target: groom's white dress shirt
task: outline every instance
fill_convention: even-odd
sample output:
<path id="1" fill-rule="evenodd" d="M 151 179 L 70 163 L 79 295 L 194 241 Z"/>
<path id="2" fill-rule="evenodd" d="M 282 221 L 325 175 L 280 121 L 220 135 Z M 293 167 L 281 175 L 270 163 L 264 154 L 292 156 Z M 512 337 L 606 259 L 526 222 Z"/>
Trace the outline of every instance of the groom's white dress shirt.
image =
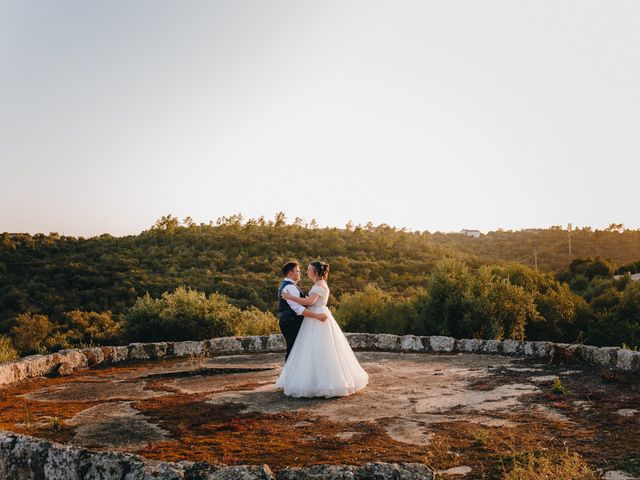
<path id="1" fill-rule="evenodd" d="M 300 290 L 296 287 L 296 283 L 291 279 L 287 277 L 283 280 L 290 283 L 283 288 L 283 292 L 285 292 L 293 296 L 300 297 Z M 305 309 L 304 306 L 291 300 L 287 300 L 287 302 L 294 312 L 298 315 L 302 315 Z"/>

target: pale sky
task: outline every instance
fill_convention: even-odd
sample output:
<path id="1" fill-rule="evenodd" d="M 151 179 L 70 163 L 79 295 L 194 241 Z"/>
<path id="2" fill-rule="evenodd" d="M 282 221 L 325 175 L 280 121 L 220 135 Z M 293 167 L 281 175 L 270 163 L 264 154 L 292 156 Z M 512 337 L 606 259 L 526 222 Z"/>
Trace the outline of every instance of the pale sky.
<path id="1" fill-rule="evenodd" d="M 190 216 L 198 223 L 241 212 L 247 217 L 273 217 L 280 209 L 289 217 L 315 218 L 321 226 L 343 226 L 348 220 L 434 231 L 514 229 L 572 224 L 600 228 L 614 222 L 640 228 L 640 1 L 538 0 L 342 1 L 162 1 L 0 0 L 0 232 L 57 232 L 69 235 L 135 234 L 152 225 L 161 215 Z"/>

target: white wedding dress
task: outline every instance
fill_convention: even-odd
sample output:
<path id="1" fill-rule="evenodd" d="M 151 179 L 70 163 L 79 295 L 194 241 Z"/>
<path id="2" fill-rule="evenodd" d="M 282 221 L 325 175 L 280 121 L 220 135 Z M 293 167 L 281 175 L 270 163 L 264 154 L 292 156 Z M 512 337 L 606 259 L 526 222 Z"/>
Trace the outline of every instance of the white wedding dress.
<path id="1" fill-rule="evenodd" d="M 305 317 L 285 365 L 276 383 L 277 387 L 284 388 L 284 394 L 293 397 L 330 397 L 351 395 L 366 386 L 369 378 L 367 373 L 362 369 L 345 336 L 326 305 L 329 297 L 329 290 L 314 284 L 308 295 L 318 294 L 319 298 L 309 309 L 315 312 L 322 312 L 328 314 L 328 319 L 323 322 L 309 317 Z"/>

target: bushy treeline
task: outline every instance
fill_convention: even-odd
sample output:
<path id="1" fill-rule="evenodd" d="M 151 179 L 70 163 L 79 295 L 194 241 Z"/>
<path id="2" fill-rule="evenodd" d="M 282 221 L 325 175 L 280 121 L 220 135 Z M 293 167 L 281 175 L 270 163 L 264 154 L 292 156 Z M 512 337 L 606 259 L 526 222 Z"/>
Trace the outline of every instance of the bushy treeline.
<path id="1" fill-rule="evenodd" d="M 484 266 L 475 271 L 463 262 L 453 259 L 444 259 L 437 262 L 432 273 L 423 288 L 397 302 L 378 288 L 371 286 L 361 292 L 343 295 L 338 308 L 337 315 L 345 329 L 352 331 L 366 331 L 402 334 L 437 335 L 446 335 L 458 338 L 517 339 L 568 341 L 574 340 L 584 331 L 588 322 L 588 305 L 582 298 L 571 292 L 567 285 L 559 282 L 550 274 L 536 271 L 521 265 L 504 266 Z"/>
<path id="2" fill-rule="evenodd" d="M 438 261 L 423 288 L 408 294 L 398 300 L 377 287 L 369 286 L 360 292 L 343 295 L 337 308 L 337 317 L 345 330 L 379 333 L 434 335 L 448 335 L 458 338 L 464 338 L 548 340 L 562 342 L 582 342 L 598 346 L 613 345 L 640 348 L 640 282 L 631 280 L 628 273 L 618 278 L 614 278 L 612 266 L 605 261 L 597 258 L 577 260 L 571 263 L 570 268 L 556 276 L 521 265 L 497 266 L 482 266 L 476 271 L 457 259 L 445 259 Z"/>
<path id="3" fill-rule="evenodd" d="M 624 345 L 634 349 L 640 347 L 640 282 L 632 282 L 628 273 L 616 279 L 606 261 L 587 259 L 574 261 L 568 270 L 556 276 L 521 265 L 483 266 L 476 270 L 458 259 L 444 258 L 436 262 L 424 285 L 395 296 L 373 285 L 368 285 L 359 291 L 345 294 L 331 307 L 344 330 L 357 332 L 430 335 L 445 335 L 462 338 L 550 340 L 564 342 L 583 342 L 596 345 Z M 0 338 L 0 360 L 12 359 L 18 352 L 25 354 L 78 346 L 129 342 L 201 339 L 233 335 L 262 335 L 279 332 L 276 316 L 252 306 L 242 310 L 220 293 L 207 294 L 182 286 L 157 298 L 147 295 L 138 298 L 121 321 L 114 319 L 109 312 L 102 313 L 75 311 L 65 314 L 63 323 L 52 323 L 46 315 L 27 313 L 18 315 L 10 337 Z"/>
<path id="4" fill-rule="evenodd" d="M 278 332 L 278 323 L 274 314 L 251 307 L 243 310 L 229 302 L 228 298 L 218 293 L 208 294 L 181 286 L 174 291 L 163 293 L 160 298 L 152 298 L 148 294 L 139 298 L 122 319 L 115 319 L 109 311 L 101 313 L 77 311 L 68 312 L 61 323 L 53 321 L 46 315 L 28 312 L 18 315 L 8 335 L 0 337 L 0 361 L 12 360 L 18 354 L 44 353 L 65 348 L 118 344 L 136 341 L 142 342 L 196 340 L 223 336 L 246 335 L 265 335 Z"/>
<path id="5" fill-rule="evenodd" d="M 610 262 L 598 258 L 594 259 L 589 258 L 574 260 L 567 270 L 557 275 L 558 280 L 567 283 L 572 291 L 589 303 L 589 338 L 592 343 L 599 345 L 619 345 L 624 344 L 633 348 L 640 348 L 640 281 L 631 281 L 630 273 L 636 273 L 634 266 L 640 264 L 639 261 L 616 270 Z"/>

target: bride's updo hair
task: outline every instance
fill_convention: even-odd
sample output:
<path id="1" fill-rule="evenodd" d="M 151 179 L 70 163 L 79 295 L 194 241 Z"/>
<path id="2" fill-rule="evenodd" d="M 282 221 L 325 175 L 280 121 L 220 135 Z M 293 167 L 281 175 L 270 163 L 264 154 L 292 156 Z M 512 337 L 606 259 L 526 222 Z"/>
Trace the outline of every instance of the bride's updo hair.
<path id="1" fill-rule="evenodd" d="M 309 264 L 313 267 L 313 268 L 316 274 L 322 278 L 326 280 L 328 278 L 329 270 L 329 265 L 326 263 L 318 261 L 314 261 Z"/>

